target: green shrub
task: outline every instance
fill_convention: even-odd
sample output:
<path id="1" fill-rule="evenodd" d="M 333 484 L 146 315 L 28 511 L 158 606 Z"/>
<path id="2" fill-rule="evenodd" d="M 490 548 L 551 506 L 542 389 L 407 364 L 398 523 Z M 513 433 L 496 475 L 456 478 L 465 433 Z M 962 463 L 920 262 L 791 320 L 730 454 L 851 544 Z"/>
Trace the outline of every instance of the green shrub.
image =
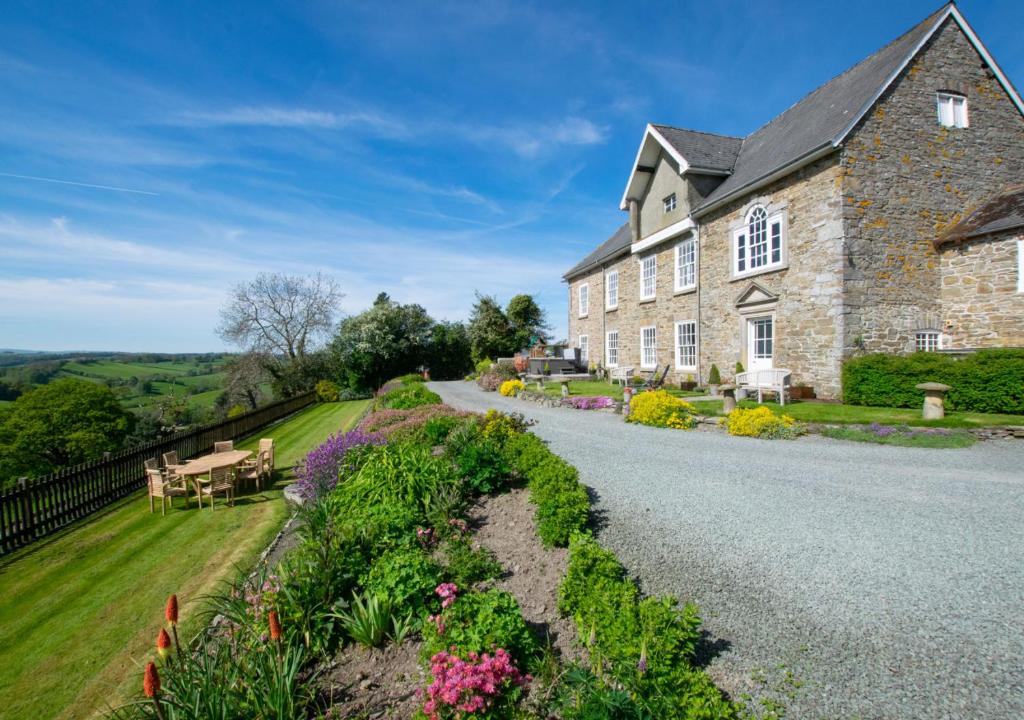
<path id="1" fill-rule="evenodd" d="M 538 653 L 538 645 L 521 614 L 518 604 L 512 594 L 496 589 L 483 592 L 471 592 L 460 594 L 454 603 L 441 614 L 441 633 L 437 623 L 425 623 L 423 634 L 423 655 L 428 658 L 443 649 L 464 658 L 471 652 L 493 652 L 495 648 L 505 648 L 521 668 Z"/>
<path id="2" fill-rule="evenodd" d="M 488 494 L 504 488 L 510 478 L 510 470 L 505 460 L 498 442 L 486 437 L 475 421 L 467 421 L 452 431 L 446 441 L 446 454 L 452 460 L 459 474 L 474 494 Z"/>
<path id="3" fill-rule="evenodd" d="M 416 383 L 401 386 L 386 393 L 378 399 L 378 406 L 388 409 L 409 409 L 426 405 L 441 404 L 441 399 L 439 395 L 428 389 L 421 383 Z"/>
<path id="4" fill-rule="evenodd" d="M 708 380 L 708 385 L 714 385 L 721 384 L 720 372 L 716 364 L 712 364 L 710 368 Z"/>
<path id="5" fill-rule="evenodd" d="M 321 380 L 315 384 L 315 391 L 320 402 L 336 402 L 339 400 L 340 388 L 338 384 L 329 380 Z"/>
<path id="6" fill-rule="evenodd" d="M 738 374 L 742 373 L 745 371 L 742 362 L 738 361 L 737 360 L 735 367 L 735 373 Z"/>
<path id="7" fill-rule="evenodd" d="M 438 416 L 430 419 L 423 426 L 421 432 L 421 436 L 424 442 L 432 446 L 443 444 L 451 432 L 462 423 L 462 419 L 454 416 Z"/>
<path id="8" fill-rule="evenodd" d="M 492 365 L 495 365 L 494 361 L 488 358 L 484 358 L 475 364 L 475 370 L 476 374 L 481 375 L 486 373 L 490 371 Z"/>
<path id="9" fill-rule="evenodd" d="M 387 598 L 394 609 L 394 613 L 401 616 L 411 612 L 419 616 L 425 615 L 429 605 L 436 605 L 434 590 L 443 579 L 440 566 L 429 557 L 422 549 L 412 547 L 394 549 L 384 553 L 372 565 L 360 583 L 368 593 Z"/>
<path id="10" fill-rule="evenodd" d="M 447 580 L 455 584 L 460 588 L 469 588 L 475 583 L 499 577 L 504 571 L 492 552 L 483 547 L 475 548 L 468 538 L 458 538 L 448 541 L 443 548 L 443 553 L 445 560 L 445 572 Z"/>
<path id="11" fill-rule="evenodd" d="M 892 407 L 917 407 L 922 403 L 923 393 L 915 388 L 918 383 L 934 381 L 950 385 L 952 389 L 946 396 L 947 407 L 955 410 L 994 413 L 1024 413 L 1024 350 L 985 350 L 960 358 L 937 353 L 916 353 L 909 355 L 872 354 L 846 361 L 842 369 L 843 399 L 847 404 Z"/>
<path id="12" fill-rule="evenodd" d="M 404 385 L 407 385 L 426 382 L 425 378 L 420 373 L 408 373 L 410 374 L 403 375 L 395 379 L 394 381 L 399 382 Z"/>
<path id="13" fill-rule="evenodd" d="M 639 706 L 653 717 L 676 717 L 694 719 L 735 717 L 737 708 L 724 698 L 705 673 L 693 668 L 691 662 L 699 637 L 700 620 L 694 604 L 679 605 L 673 597 L 640 599 L 639 592 L 613 554 L 602 548 L 589 536 L 578 534 L 571 540 L 569 566 L 559 592 L 559 610 L 572 616 L 596 666 L 608 665 L 611 678 L 632 693 Z"/>

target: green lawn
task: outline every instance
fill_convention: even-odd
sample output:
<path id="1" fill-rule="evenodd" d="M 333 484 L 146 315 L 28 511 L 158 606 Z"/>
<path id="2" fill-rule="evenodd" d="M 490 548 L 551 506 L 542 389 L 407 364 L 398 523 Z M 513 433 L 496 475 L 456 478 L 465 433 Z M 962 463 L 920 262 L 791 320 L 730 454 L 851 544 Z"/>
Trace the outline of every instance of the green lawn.
<path id="1" fill-rule="evenodd" d="M 621 385 L 602 380 L 574 380 L 569 383 L 569 396 L 608 396 L 620 401 L 623 399 L 623 389 Z M 546 382 L 544 392 L 554 397 L 560 396 L 561 390 L 559 383 L 555 382 Z M 665 387 L 670 394 L 680 397 L 697 396 L 705 393 L 684 391 L 675 388 Z M 537 386 L 535 382 L 529 382 L 526 387 L 533 389 Z"/>
<path id="2" fill-rule="evenodd" d="M 283 486 L 292 481 L 291 465 L 331 433 L 353 426 L 369 401 L 318 405 L 258 434 L 276 439 L 278 470 L 272 487 L 261 493 L 243 494 L 232 508 L 218 500 L 216 510 L 185 510 L 179 498 L 166 517 L 149 512 L 147 496 L 142 492 L 62 534 L 0 560 L 0 713 L 5 719 L 84 718 L 125 696 L 141 682 L 141 670 L 161 623 L 167 595 L 177 592 L 182 605 L 183 635 L 192 636 L 199 628 L 196 615 L 202 597 L 242 568 L 249 568 L 283 523 L 288 512 L 282 498 Z M 256 448 L 257 438 L 239 444 L 244 449 Z"/>
<path id="3" fill-rule="evenodd" d="M 822 434 L 833 439 L 908 447 L 931 448 L 958 448 L 969 447 L 976 442 L 975 436 L 965 430 L 959 429 L 948 430 L 943 428 L 935 429 L 922 428 L 918 429 L 907 428 L 886 434 L 880 434 L 867 429 L 852 427 L 829 427 L 823 429 Z"/>
<path id="4" fill-rule="evenodd" d="M 880 424 L 964 428 L 997 425 L 1024 425 L 1024 415 L 991 414 L 967 412 L 948 412 L 944 420 L 926 421 L 922 419 L 920 408 L 886 408 L 848 405 L 835 403 L 805 402 L 795 401 L 783 407 L 773 402 L 763 403 L 775 413 L 784 413 L 802 422 L 848 424 L 868 424 L 876 422 Z M 693 402 L 701 414 L 710 415 L 721 414 L 722 400 Z M 739 407 L 758 407 L 756 402 L 747 400 L 739 403 Z"/>

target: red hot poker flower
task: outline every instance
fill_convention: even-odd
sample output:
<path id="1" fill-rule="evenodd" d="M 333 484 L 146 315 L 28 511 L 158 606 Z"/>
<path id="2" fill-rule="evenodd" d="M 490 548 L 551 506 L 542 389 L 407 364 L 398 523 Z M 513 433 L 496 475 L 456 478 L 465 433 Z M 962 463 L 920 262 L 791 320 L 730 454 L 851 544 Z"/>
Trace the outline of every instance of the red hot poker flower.
<path id="1" fill-rule="evenodd" d="M 170 637 L 165 629 L 161 628 L 158 635 L 156 643 L 158 653 L 162 659 L 166 659 L 171 645 Z"/>
<path id="2" fill-rule="evenodd" d="M 278 612 L 272 610 L 268 614 L 268 621 L 271 639 L 276 642 L 281 640 L 282 635 L 282 630 L 277 613 Z"/>
<path id="3" fill-rule="evenodd" d="M 178 602 L 176 594 L 172 594 L 168 599 L 165 612 L 166 620 L 172 625 L 176 625 L 178 622 Z"/>
<path id="4" fill-rule="evenodd" d="M 145 667 L 143 689 L 146 697 L 153 699 L 159 695 L 160 691 L 160 680 L 156 666 L 153 662 L 149 662 Z"/>

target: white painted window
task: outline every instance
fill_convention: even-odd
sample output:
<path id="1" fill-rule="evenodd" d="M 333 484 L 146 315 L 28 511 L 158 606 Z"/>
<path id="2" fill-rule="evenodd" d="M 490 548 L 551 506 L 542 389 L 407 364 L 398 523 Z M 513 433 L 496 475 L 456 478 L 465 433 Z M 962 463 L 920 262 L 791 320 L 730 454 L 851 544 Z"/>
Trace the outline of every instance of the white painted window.
<path id="1" fill-rule="evenodd" d="M 654 298 L 656 294 L 656 255 L 650 255 L 640 260 L 641 268 L 641 279 L 640 296 L 641 300 L 645 300 Z"/>
<path id="2" fill-rule="evenodd" d="M 690 289 L 696 286 L 696 247 L 693 237 L 680 241 L 675 247 L 675 290 L 680 291 Z"/>
<path id="3" fill-rule="evenodd" d="M 1024 293 L 1024 240 L 1018 240 L 1017 244 L 1018 254 L 1018 292 Z"/>
<path id="4" fill-rule="evenodd" d="M 664 213 L 669 213 L 675 210 L 677 206 L 677 198 L 675 192 L 662 199 L 663 201 Z"/>
<path id="5" fill-rule="evenodd" d="M 744 226 L 734 232 L 733 239 L 733 274 L 737 276 L 758 273 L 782 266 L 785 260 L 785 236 L 782 211 L 769 215 L 763 206 L 755 206 L 747 214 Z"/>
<path id="6" fill-rule="evenodd" d="M 680 321 L 675 323 L 675 361 L 677 369 L 695 370 L 697 366 L 697 330 L 695 321 Z"/>
<path id="7" fill-rule="evenodd" d="M 578 293 L 578 311 L 579 317 L 584 317 L 588 315 L 589 307 L 589 288 L 588 284 L 583 284 L 579 286 Z"/>
<path id="8" fill-rule="evenodd" d="M 606 337 L 606 363 L 608 367 L 617 367 L 619 358 L 619 332 L 616 330 L 607 332 Z"/>
<path id="9" fill-rule="evenodd" d="M 657 335 L 655 326 L 650 326 L 641 328 L 641 367 L 646 369 L 655 368 L 657 365 Z"/>
<path id="10" fill-rule="evenodd" d="M 606 309 L 613 309 L 617 307 L 618 303 L 618 271 L 611 271 L 606 274 Z"/>
<path id="11" fill-rule="evenodd" d="M 580 358 L 581 362 L 585 363 L 589 362 L 589 335 L 579 335 L 578 342 L 578 347 L 580 350 Z"/>
<path id="12" fill-rule="evenodd" d="M 941 349 L 941 336 L 938 331 L 930 330 L 918 331 L 915 336 L 915 342 L 916 350 L 920 352 L 933 352 Z"/>
<path id="13" fill-rule="evenodd" d="M 967 98 L 961 95 L 939 92 L 937 96 L 937 112 L 939 124 L 946 127 L 963 128 L 968 127 L 968 117 Z"/>

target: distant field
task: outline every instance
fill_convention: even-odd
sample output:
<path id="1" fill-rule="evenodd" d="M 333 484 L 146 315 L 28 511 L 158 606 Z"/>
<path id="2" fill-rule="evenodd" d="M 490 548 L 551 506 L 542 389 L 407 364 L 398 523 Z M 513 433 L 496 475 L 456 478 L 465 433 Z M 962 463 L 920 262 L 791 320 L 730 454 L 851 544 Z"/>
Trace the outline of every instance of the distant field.
<path id="1" fill-rule="evenodd" d="M 141 382 L 150 382 L 149 393 L 140 393 L 138 385 L 123 385 L 114 388 L 119 395 L 123 406 L 130 409 L 141 409 L 151 407 L 167 395 L 186 396 L 189 408 L 200 409 L 211 408 L 222 390 L 225 377 L 223 359 L 202 362 L 185 360 L 157 362 L 136 362 L 107 359 L 103 360 L 66 362 L 57 377 L 73 377 L 99 383 L 109 382 L 120 383 L 136 378 Z M 268 395 L 268 389 L 264 388 L 264 394 Z"/>

